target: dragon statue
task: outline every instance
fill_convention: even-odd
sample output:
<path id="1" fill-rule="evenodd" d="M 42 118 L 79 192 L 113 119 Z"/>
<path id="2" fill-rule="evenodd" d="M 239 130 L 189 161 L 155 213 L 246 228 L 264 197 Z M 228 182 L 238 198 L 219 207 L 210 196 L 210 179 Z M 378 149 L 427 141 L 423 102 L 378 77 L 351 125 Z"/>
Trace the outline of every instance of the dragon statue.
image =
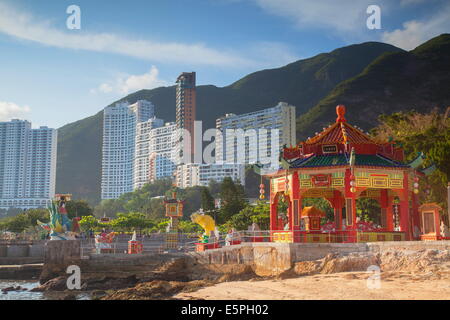
<path id="1" fill-rule="evenodd" d="M 75 236 L 79 233 L 79 227 L 78 222 L 76 217 L 71 221 L 68 217 L 66 209 L 66 201 L 70 201 L 70 195 L 58 195 L 56 200 L 52 201 L 48 208 L 50 215 L 50 221 L 47 223 L 43 223 L 38 220 L 37 223 L 40 226 L 45 230 L 50 232 L 50 240 L 75 240 Z"/>

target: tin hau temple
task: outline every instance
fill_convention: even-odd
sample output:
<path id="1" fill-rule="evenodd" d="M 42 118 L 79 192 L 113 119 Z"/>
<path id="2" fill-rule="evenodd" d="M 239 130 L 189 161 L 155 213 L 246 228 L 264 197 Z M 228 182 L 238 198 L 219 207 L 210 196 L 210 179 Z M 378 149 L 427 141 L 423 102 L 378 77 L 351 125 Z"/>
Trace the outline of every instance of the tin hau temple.
<path id="1" fill-rule="evenodd" d="M 345 106 L 341 105 L 336 107 L 337 117 L 336 122 L 321 132 L 294 147 L 283 149 L 281 157 L 281 169 L 264 177 L 270 178 L 270 226 L 272 242 L 350 242 L 395 241 L 419 239 L 422 222 L 419 213 L 418 195 L 419 178 L 426 174 L 416 169 L 421 163 L 421 156 L 411 163 L 404 163 L 404 151 L 393 142 L 378 143 L 359 129 L 349 124 L 345 118 Z M 358 198 L 371 198 L 377 200 L 380 206 L 380 225 L 358 221 L 356 211 Z M 334 221 L 324 226 L 320 224 L 326 214 L 313 207 L 303 207 L 302 200 L 309 198 L 325 198 L 334 210 Z M 281 213 L 280 203 L 286 204 L 287 209 Z"/>

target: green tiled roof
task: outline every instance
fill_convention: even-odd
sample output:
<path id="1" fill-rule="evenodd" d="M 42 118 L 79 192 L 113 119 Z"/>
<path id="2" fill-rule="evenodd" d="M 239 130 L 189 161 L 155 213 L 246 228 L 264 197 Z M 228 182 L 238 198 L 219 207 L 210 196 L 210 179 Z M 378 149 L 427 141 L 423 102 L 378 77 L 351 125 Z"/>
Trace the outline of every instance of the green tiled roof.
<path id="1" fill-rule="evenodd" d="M 303 168 L 316 167 L 339 166 L 348 165 L 348 160 L 346 156 L 342 154 L 337 155 L 310 156 L 310 158 L 298 160 L 294 161 L 291 165 L 291 168 Z M 407 167 L 409 166 L 386 158 L 379 155 L 356 155 L 355 166 L 369 166 L 392 167 Z"/>

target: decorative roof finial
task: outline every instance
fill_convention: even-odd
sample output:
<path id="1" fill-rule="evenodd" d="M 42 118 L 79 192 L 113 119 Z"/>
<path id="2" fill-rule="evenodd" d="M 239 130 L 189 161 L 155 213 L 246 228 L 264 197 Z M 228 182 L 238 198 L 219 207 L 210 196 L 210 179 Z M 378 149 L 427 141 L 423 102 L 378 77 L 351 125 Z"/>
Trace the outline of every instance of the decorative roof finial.
<path id="1" fill-rule="evenodd" d="M 346 120 L 344 116 L 346 111 L 346 109 L 344 105 L 338 105 L 336 108 L 336 112 L 338 116 L 338 119 L 337 117 L 336 122 L 346 122 Z"/>

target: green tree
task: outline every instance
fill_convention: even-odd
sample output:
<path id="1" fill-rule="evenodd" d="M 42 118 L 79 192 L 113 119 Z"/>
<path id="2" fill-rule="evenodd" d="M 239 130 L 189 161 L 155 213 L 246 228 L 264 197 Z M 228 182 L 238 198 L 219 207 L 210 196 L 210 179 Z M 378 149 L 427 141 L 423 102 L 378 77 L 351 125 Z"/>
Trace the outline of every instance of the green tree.
<path id="1" fill-rule="evenodd" d="M 31 210 L 21 212 L 21 213 L 12 217 L 9 217 L 2 219 L 1 228 L 6 231 L 20 233 L 26 230 L 26 229 L 33 228 L 37 226 L 37 220 L 43 222 L 47 222 L 49 218 L 49 214 L 47 210 L 43 209 L 29 209 Z"/>
<path id="2" fill-rule="evenodd" d="M 213 179 L 211 179 L 208 186 L 210 193 L 213 196 L 218 196 L 220 193 L 220 183 Z"/>
<path id="3" fill-rule="evenodd" d="M 66 208 L 68 215 L 69 218 L 71 219 L 75 217 L 78 217 L 89 216 L 93 214 L 93 210 L 90 206 L 88 202 L 84 200 L 71 200 L 66 203 Z"/>
<path id="4" fill-rule="evenodd" d="M 155 227 L 155 223 L 144 214 L 136 212 L 132 212 L 130 213 L 118 213 L 116 219 L 111 220 L 111 226 L 114 230 L 121 231 L 133 231 L 138 230 L 136 231 L 142 232 L 143 229 Z"/>
<path id="5" fill-rule="evenodd" d="M 381 225 L 381 210 L 379 202 L 377 200 L 369 198 L 358 198 L 356 201 L 356 208 L 357 216 L 363 221 L 369 221 L 379 225 Z"/>
<path id="6" fill-rule="evenodd" d="M 83 216 L 79 222 L 79 223 L 81 230 L 82 231 L 87 232 L 96 230 L 99 226 L 99 222 L 97 218 L 93 216 Z"/>
<path id="7" fill-rule="evenodd" d="M 432 174 L 420 180 L 419 196 L 421 202 L 436 202 L 445 208 L 447 207 L 446 194 L 446 190 L 447 182 L 450 181 L 450 157 L 450 118 L 448 118 L 448 113 L 444 114 L 439 113 L 436 109 L 431 112 L 426 114 L 418 113 L 414 111 L 406 112 L 399 112 L 388 115 L 383 115 L 379 117 L 380 125 L 373 129 L 371 133 L 374 138 L 381 141 L 393 140 L 399 146 L 403 148 L 407 161 L 413 160 L 419 152 L 423 152 L 427 156 L 424 161 L 423 168 L 435 163 L 438 169 Z"/>
<path id="8" fill-rule="evenodd" d="M 204 187 L 201 190 L 201 207 L 206 211 L 211 211 L 215 210 L 215 201 L 211 194 L 210 193 L 208 188 Z"/>
<path id="9" fill-rule="evenodd" d="M 192 233 L 201 232 L 202 230 L 202 228 L 197 224 L 191 221 L 186 220 L 182 220 L 180 221 L 179 222 L 179 230 L 186 233 Z"/>
<path id="10" fill-rule="evenodd" d="M 268 230 L 270 222 L 270 207 L 268 203 L 263 202 L 259 201 L 256 206 L 249 205 L 242 209 L 239 213 L 232 216 L 228 223 L 232 227 L 236 228 L 238 230 L 247 230 L 249 226 L 253 223 L 257 223 L 262 230 Z"/>
<path id="11" fill-rule="evenodd" d="M 220 194 L 221 200 L 221 206 L 218 218 L 218 223 L 223 223 L 227 221 L 234 215 L 238 213 L 245 207 L 247 203 L 245 197 L 245 193 L 243 187 L 239 184 L 235 184 L 230 177 L 225 177 L 221 185 L 221 190 Z"/>

